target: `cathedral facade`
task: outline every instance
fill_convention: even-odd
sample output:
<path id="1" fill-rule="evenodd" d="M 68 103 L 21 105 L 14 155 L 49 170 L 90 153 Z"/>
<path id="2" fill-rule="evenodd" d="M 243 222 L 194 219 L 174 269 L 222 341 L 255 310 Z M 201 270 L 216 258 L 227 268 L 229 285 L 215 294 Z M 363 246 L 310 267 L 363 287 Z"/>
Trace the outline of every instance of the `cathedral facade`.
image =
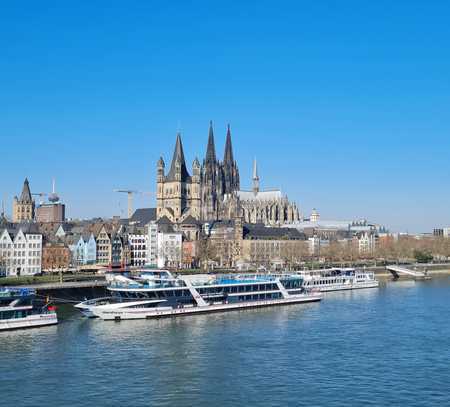
<path id="1" fill-rule="evenodd" d="M 299 213 L 295 203 L 290 203 L 286 196 L 283 196 L 279 190 L 261 191 L 259 187 L 259 180 L 255 161 L 253 173 L 253 191 L 240 190 L 240 183 L 239 170 L 233 154 L 230 126 L 228 124 L 223 161 L 218 160 L 216 154 L 213 126 L 211 121 L 210 125 L 205 158 L 201 164 L 196 157 L 193 162 L 191 176 L 187 168 L 180 134 L 177 134 L 175 147 L 170 168 L 166 174 L 164 159 L 160 158 L 157 164 L 157 219 L 167 217 L 171 222 L 179 224 L 189 222 L 213 222 L 220 219 L 235 219 L 240 218 L 247 223 L 263 223 L 267 225 L 278 225 L 298 221 Z"/>

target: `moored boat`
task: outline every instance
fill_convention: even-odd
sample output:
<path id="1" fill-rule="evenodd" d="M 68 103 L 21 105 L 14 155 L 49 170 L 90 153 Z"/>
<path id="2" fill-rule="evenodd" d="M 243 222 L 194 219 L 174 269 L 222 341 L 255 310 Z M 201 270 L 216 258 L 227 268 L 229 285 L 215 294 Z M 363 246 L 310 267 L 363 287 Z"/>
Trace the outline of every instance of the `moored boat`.
<path id="1" fill-rule="evenodd" d="M 99 317 L 104 320 L 143 319 L 233 310 L 320 301 L 322 297 L 318 291 L 304 289 L 302 276 L 285 274 L 281 276 L 251 274 L 247 275 L 219 276 L 203 275 L 174 277 L 169 271 L 159 270 L 142 273 L 137 278 L 130 278 L 122 276 L 113 276 L 107 289 L 111 292 L 111 297 L 85 301 L 75 306 L 85 315 Z"/>
<path id="2" fill-rule="evenodd" d="M 308 288 L 314 288 L 324 292 L 331 291 L 348 290 L 368 288 L 379 288 L 379 282 L 375 278 L 374 273 L 363 270 L 359 270 L 352 268 L 331 268 L 329 269 L 311 270 L 298 272 L 304 279 L 304 285 Z"/>
<path id="3" fill-rule="evenodd" d="M 36 293 L 34 289 L 19 287 L 5 287 L 0 289 L 0 331 L 27 328 L 38 327 L 57 324 L 58 322 L 56 308 L 50 305 L 45 302 L 36 300 Z"/>

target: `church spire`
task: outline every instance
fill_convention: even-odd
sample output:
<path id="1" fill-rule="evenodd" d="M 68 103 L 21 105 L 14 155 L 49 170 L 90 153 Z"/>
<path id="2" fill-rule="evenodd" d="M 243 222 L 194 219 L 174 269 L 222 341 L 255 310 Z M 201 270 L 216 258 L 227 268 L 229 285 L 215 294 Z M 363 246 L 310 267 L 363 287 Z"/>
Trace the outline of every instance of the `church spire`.
<path id="1" fill-rule="evenodd" d="M 253 164 L 253 174 L 252 178 L 253 182 L 253 191 L 256 195 L 259 191 L 259 178 L 257 168 L 257 162 L 255 157 Z"/>
<path id="2" fill-rule="evenodd" d="M 172 181 L 176 180 L 177 167 L 181 172 L 181 181 L 185 181 L 190 176 L 187 170 L 180 133 L 177 133 L 176 143 L 171 164 L 170 170 L 167 176 L 167 181 Z"/>
<path id="3" fill-rule="evenodd" d="M 233 155 L 232 146 L 231 135 L 230 126 L 228 123 L 227 129 L 226 142 L 225 147 L 224 158 L 224 162 L 225 166 L 228 163 L 232 164 L 234 162 Z"/>
<path id="4" fill-rule="evenodd" d="M 206 163 L 215 163 L 216 161 L 215 145 L 214 141 L 213 126 L 212 121 L 210 121 L 209 132 L 207 148 L 206 157 Z"/>
<path id="5" fill-rule="evenodd" d="M 22 191 L 20 198 L 20 202 L 23 203 L 32 203 L 32 198 L 30 190 L 29 183 L 28 179 L 26 178 L 24 182 L 23 188 Z"/>

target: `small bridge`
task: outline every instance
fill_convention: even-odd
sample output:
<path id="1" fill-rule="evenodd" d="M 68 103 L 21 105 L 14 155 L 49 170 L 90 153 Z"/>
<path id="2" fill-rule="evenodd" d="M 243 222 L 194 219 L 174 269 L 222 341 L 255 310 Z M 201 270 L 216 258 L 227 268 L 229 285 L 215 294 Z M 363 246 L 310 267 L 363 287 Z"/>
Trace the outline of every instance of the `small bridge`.
<path id="1" fill-rule="evenodd" d="M 391 266 L 386 266 L 386 269 L 390 271 L 394 278 L 398 278 L 401 276 L 406 276 L 411 277 L 415 279 L 426 279 L 427 277 L 427 272 L 425 271 L 412 270 L 404 267 L 393 265 L 389 265 Z"/>

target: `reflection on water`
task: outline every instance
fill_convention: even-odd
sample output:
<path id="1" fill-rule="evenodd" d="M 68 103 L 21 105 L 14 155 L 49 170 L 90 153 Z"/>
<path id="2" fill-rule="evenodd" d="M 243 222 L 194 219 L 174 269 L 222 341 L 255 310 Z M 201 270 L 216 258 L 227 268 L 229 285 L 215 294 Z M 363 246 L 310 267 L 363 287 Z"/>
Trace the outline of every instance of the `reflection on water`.
<path id="1" fill-rule="evenodd" d="M 132 406 L 207 406 L 264 405 L 271 406 L 304 405 L 351 406 L 364 405 L 449 405 L 450 399 L 447 388 L 450 381 L 449 312 L 450 278 L 444 278 L 423 282 L 404 281 L 388 282 L 379 289 L 373 289 L 326 293 L 322 303 L 318 303 L 155 320 L 111 322 L 83 319 L 70 307 L 59 307 L 61 324 L 55 327 L 1 333 L 0 356 L 5 368 L 0 375 L 0 388 L 9 405 L 26 406 L 44 405 L 49 406 L 93 405 L 101 407 L 113 405 Z"/>

